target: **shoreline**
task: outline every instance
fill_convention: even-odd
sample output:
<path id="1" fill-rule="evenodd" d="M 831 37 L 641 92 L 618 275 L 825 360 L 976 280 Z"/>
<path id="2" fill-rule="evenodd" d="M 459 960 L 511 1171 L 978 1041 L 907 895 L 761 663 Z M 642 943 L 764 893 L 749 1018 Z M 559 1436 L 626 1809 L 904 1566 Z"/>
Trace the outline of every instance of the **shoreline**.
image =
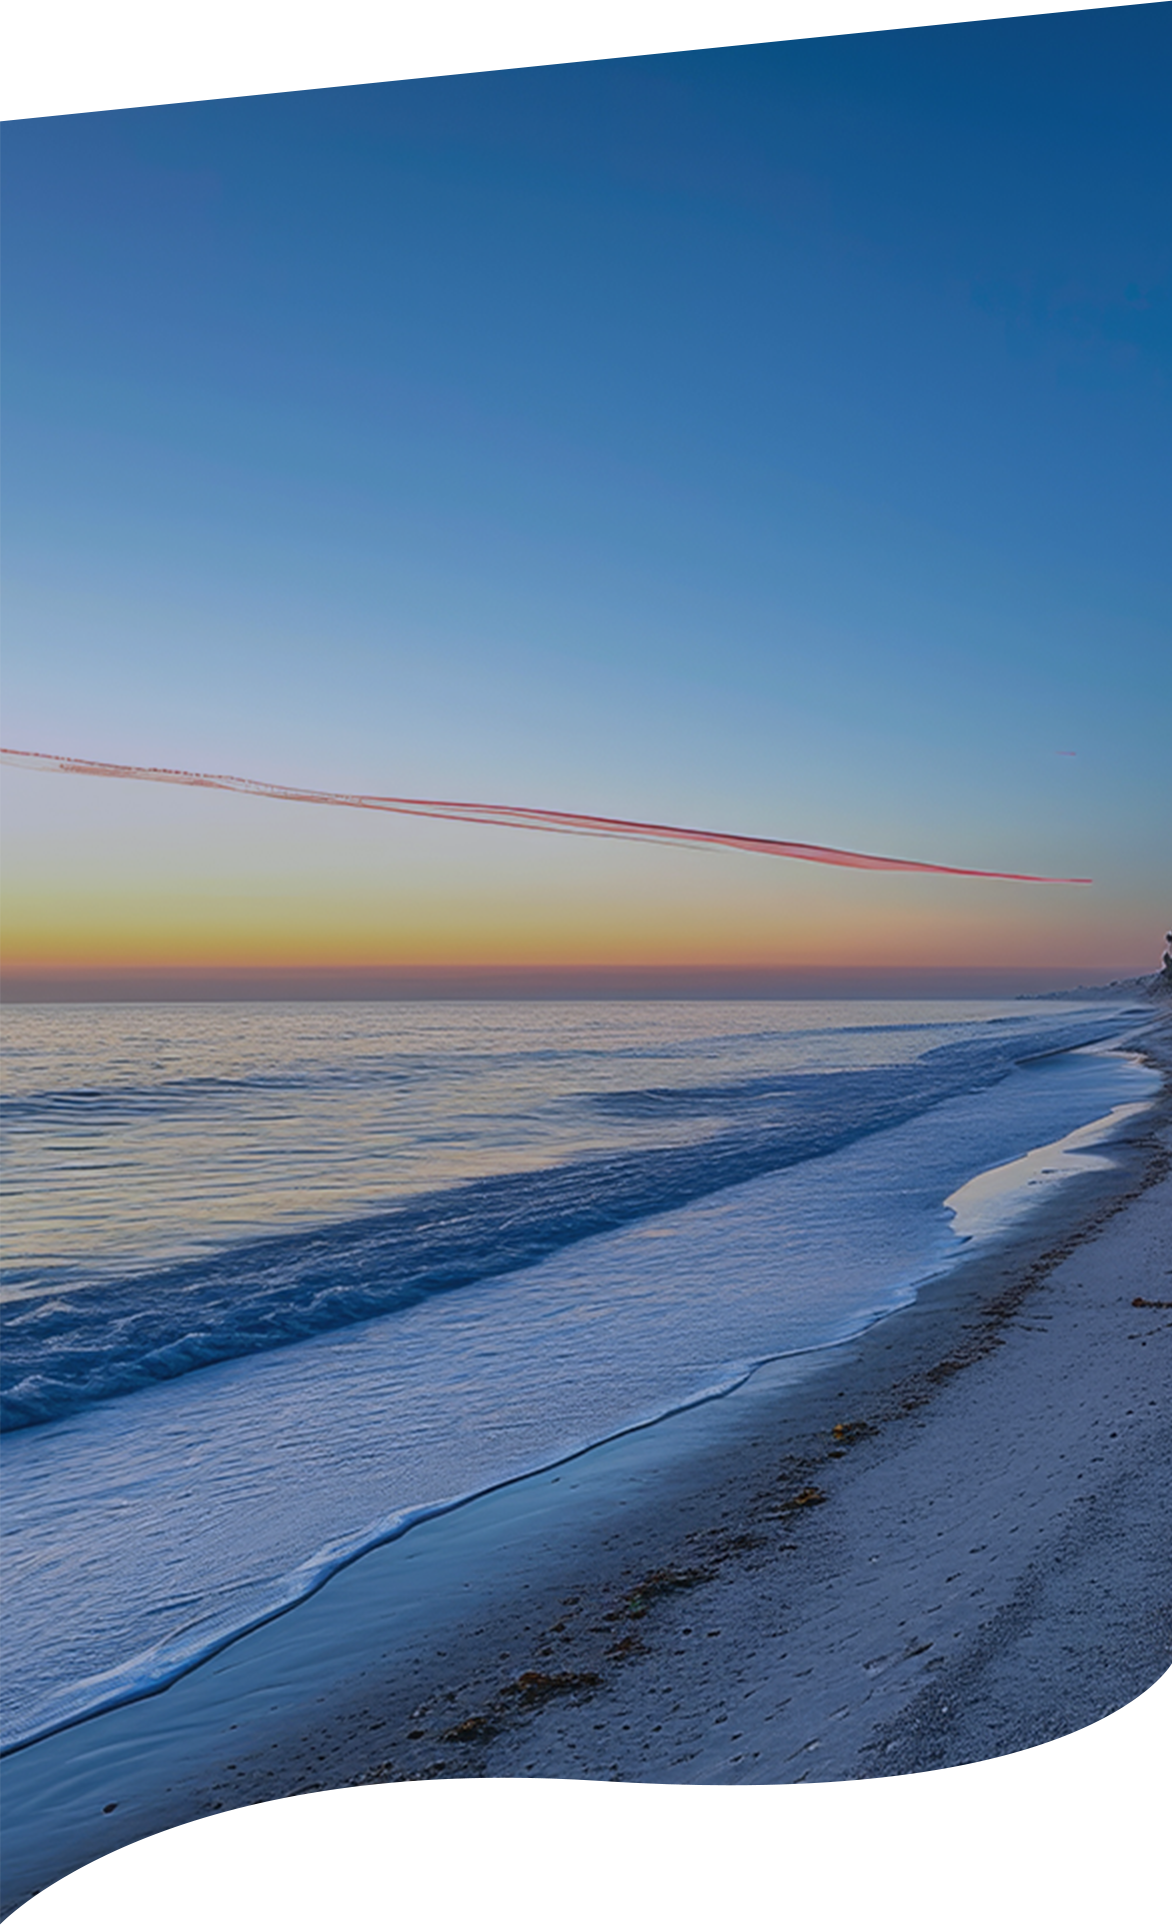
<path id="1" fill-rule="evenodd" d="M 757 1358 L 742 1366 L 736 1376 L 557 1455 L 459 1495 L 404 1512 L 393 1524 L 313 1575 L 303 1590 L 224 1634 L 195 1655 L 183 1658 L 153 1680 L 139 1680 L 95 1705 L 0 1745 L 0 1762 L 32 1746 L 125 1707 L 162 1694 L 239 1642 L 296 1610 L 355 1563 L 394 1544 L 418 1528 L 540 1477 L 555 1481 L 574 1470 L 580 1461 L 666 1424 L 676 1436 L 680 1421 L 705 1406 L 739 1394 L 763 1371 L 775 1384 L 783 1372 L 790 1392 L 805 1375 L 831 1368 L 848 1346 L 905 1309 L 928 1288 L 947 1279 L 957 1267 L 973 1260 L 974 1252 L 959 1247 L 938 1266 L 908 1286 L 913 1296 L 871 1311 L 847 1334 Z M 1031 1183 L 1059 1180 L 1052 1194 L 1072 1177 L 1084 1177 L 1093 1165 L 1062 1167 L 1070 1156 L 1109 1154 L 1124 1119 L 1149 1107 L 1145 1101 L 1129 1105 L 1117 1104 L 1110 1114 L 970 1179 L 944 1202 L 965 1207 L 961 1200 L 1006 1173 L 1053 1161 L 1059 1164 L 1027 1179 Z M 999 1232 L 979 1227 L 981 1204 L 975 1203 L 976 1222 L 971 1230 L 956 1230 L 963 1244 L 976 1240 L 978 1251 L 1014 1232 L 1026 1193 L 1020 1180 L 1008 1187 L 1010 1218 Z"/>
<path id="2" fill-rule="evenodd" d="M 826 1368 L 794 1385 L 763 1374 L 702 1418 L 684 1460 L 666 1438 L 635 1432 L 396 1540 L 184 1682 L 220 1673 L 228 1703 L 261 1639 L 326 1603 L 343 1624 L 345 1579 L 401 1545 L 421 1577 L 416 1620 L 391 1654 L 353 1654 L 322 1682 L 330 1713 L 297 1718 L 278 1693 L 265 1722 L 235 1740 L 226 1733 L 172 1794 L 95 1801 L 100 1778 L 135 1741 L 133 1705 L 44 1741 L 0 1764 L 0 1784 L 34 1756 L 47 1781 L 32 1831 L 63 1811 L 53 1759 L 92 1752 L 99 1759 L 78 1797 L 93 1804 L 73 1872 L 44 1880 L 25 1904 L 11 1883 L 2 1916 L 25 1920 L 51 1902 L 58 1919 L 239 1917 L 244 1923 L 329 1915 L 335 1925 L 457 1917 L 536 1919 L 568 1905 L 581 1925 L 752 1915 L 741 1869 L 754 1865 L 752 1907 L 780 1920 L 803 1889 L 803 1922 L 834 1918 L 795 1859 L 776 1867 L 801 1822 L 816 1830 L 869 1730 L 934 1689 L 939 1637 L 898 1662 L 885 1651 L 858 1705 L 850 1700 L 792 1792 L 790 1817 L 728 1858 L 724 1842 L 740 1802 L 760 1810 L 759 1779 L 777 1778 L 774 1737 L 800 1727 L 804 1685 L 755 1720 L 756 1752 L 731 1759 L 718 1740 L 736 1685 L 746 1703 L 776 1692 L 777 1669 L 763 1655 L 812 1639 L 846 1577 L 871 1582 L 857 1542 L 874 1508 L 874 1490 L 849 1529 L 862 1484 L 882 1486 L 951 1396 L 968 1391 L 971 1456 L 1007 1417 L 996 1384 L 1007 1342 L 1024 1336 L 1023 1303 L 1121 1233 L 1145 1197 L 1167 1190 L 1168 1090 L 1111 1151 L 1121 1162 L 1048 1200 L 1004 1246 L 971 1258 L 829 1356 Z M 430 1605 L 436 1571 L 455 1578 L 469 1537 L 479 1532 L 484 1595 L 471 1607 L 452 1587 L 438 1616 Z M 687 1859 L 680 1812 L 702 1782 L 727 1812 L 703 1850 Z M 651 1805 L 640 1835 L 654 1866 L 614 1886 L 603 1865 L 629 1856 L 630 1804 Z M 503 1763 L 526 1824 L 498 1812 L 482 1845 L 483 1803 Z M 656 1753 L 694 1749 L 667 1802 L 656 1805 Z M 843 1664 L 824 1653 L 808 1672 L 831 1697 L 843 1689 Z M 1159 1019 L 1139 1048 L 1168 1071 L 1168 1026 Z M 540 1771 L 562 1772 L 546 1809 L 530 1795 Z M 439 1855 L 442 1891 L 430 1887 L 426 1866 Z M 1172 1296 L 1167 1276 L 1138 1296 Z M 869 1629 L 866 1610 L 846 1644 Z"/>
<path id="3" fill-rule="evenodd" d="M 131 1404 L 102 1400 L 41 1440 L 35 1429 L 4 1440 L 10 1531 L 44 1547 L 65 1580 L 74 1558 L 99 1575 L 84 1622 L 77 1607 L 55 1626 L 51 1592 L 13 1582 L 3 1756 L 167 1687 L 239 1639 L 301 1604 L 349 1563 L 440 1514 L 739 1387 L 765 1364 L 788 1358 L 801 1369 L 894 1310 L 1029 1208 L 1064 1174 L 1086 1171 L 1098 1142 L 1115 1136 L 1130 1097 L 1146 1105 L 1161 1082 L 1111 1033 L 1087 1047 L 1047 1045 L 987 1091 L 983 1082 L 881 1132 L 671 1211 L 660 1231 L 639 1223 L 591 1239 L 518 1280 L 572 1305 L 561 1355 L 540 1326 L 529 1358 L 525 1315 L 501 1319 L 491 1283 L 459 1295 L 465 1320 L 492 1312 L 494 1338 L 528 1400 L 498 1428 L 499 1375 L 485 1370 L 475 1409 L 481 1434 L 436 1466 L 412 1458 L 412 1422 L 428 1437 L 435 1403 L 412 1395 L 412 1321 L 370 1324 L 152 1387 Z M 230 1476 L 264 1480 L 275 1451 L 285 1472 L 276 1515 L 295 1519 L 273 1557 L 264 1504 L 253 1502 L 262 1585 L 208 1584 L 208 1609 L 197 1610 L 202 1575 L 185 1548 L 223 1529 L 243 1542 L 240 1513 L 214 1500 Z M 116 1481 L 136 1456 L 148 1463 L 159 1449 L 137 1519 L 141 1544 L 152 1542 L 179 1564 L 134 1572 L 134 1545 L 98 1504 L 94 1542 L 58 1547 L 39 1521 L 59 1507 L 80 1518 L 104 1466 Z M 651 1282 L 672 1312 L 661 1328 L 644 1316 L 629 1357 L 610 1323 Z M 99 1581 L 105 1551 L 120 1570 L 124 1543 L 133 1635 L 120 1636 L 124 1603 Z M 780 1323 L 769 1307 L 775 1269 L 794 1305 Z M 212 1498 L 206 1517 L 187 1488 L 194 1459 Z M 80 1672 L 70 1630 L 93 1657 L 79 1688 L 64 1682 Z M 346 1383 L 346 1399 L 321 1398 L 331 1376 Z M 449 1368 L 439 1388 L 460 1394 L 461 1370 Z M 152 1656 L 107 1663 L 101 1654 L 141 1650 Z M 463 1365 L 490 1367 L 472 1343 Z M 55 1691 L 37 1693 L 37 1677 L 62 1681 Z M 671 1434 L 689 1448 L 688 1426 L 673 1423 Z M 252 1573 L 251 1551 L 234 1571 Z M 187 1610 L 167 1617 L 169 1597 Z M 225 1576 L 213 1554 L 209 1576 Z"/>

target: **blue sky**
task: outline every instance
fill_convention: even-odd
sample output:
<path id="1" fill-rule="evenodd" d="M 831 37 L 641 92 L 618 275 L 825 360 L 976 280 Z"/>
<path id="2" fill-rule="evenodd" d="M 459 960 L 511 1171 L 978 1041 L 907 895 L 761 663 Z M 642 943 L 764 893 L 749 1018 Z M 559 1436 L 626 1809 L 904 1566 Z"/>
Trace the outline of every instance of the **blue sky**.
<path id="1" fill-rule="evenodd" d="M 607 957 L 715 954 L 694 897 L 711 886 L 728 959 L 835 954 L 854 915 L 882 934 L 883 958 L 923 952 L 1142 966 L 1167 917 L 1168 526 L 1168 8 L 1153 6 L 24 122 L 6 128 L 6 741 L 20 747 L 242 773 L 296 784 L 527 803 L 833 843 L 935 861 L 1096 876 L 1076 900 L 989 886 L 891 884 L 671 865 L 559 843 L 556 856 L 507 831 L 413 829 L 378 847 L 338 826 L 258 822 L 260 805 L 7 775 L 11 909 L 28 955 L 114 953 L 79 899 L 79 870 L 150 949 L 150 910 L 184 866 L 226 930 L 223 887 L 285 891 L 272 942 L 321 910 L 323 878 L 348 873 L 340 932 L 367 918 L 362 958 L 457 954 L 576 954 L 573 915 L 554 939 L 541 907 L 558 881 L 607 936 Z"/>

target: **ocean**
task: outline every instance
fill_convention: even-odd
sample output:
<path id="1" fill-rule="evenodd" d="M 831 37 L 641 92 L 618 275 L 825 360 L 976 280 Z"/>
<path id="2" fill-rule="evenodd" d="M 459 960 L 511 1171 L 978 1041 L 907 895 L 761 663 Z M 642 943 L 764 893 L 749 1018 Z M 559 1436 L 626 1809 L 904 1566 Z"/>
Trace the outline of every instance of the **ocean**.
<path id="1" fill-rule="evenodd" d="M 1160 1080 L 1125 1048 L 1144 1012 L 1108 1002 L 851 1002 L 102 1004 L 11 1007 L 5 1017 L 2 1429 L 5 1666 L 0 1738 L 8 1750 L 151 1690 L 314 1590 L 364 1550 L 461 1501 L 702 1400 L 732 1393 L 769 1359 L 814 1357 L 900 1306 L 972 1248 L 1005 1234 L 1037 1200 L 1093 1163 Z"/>

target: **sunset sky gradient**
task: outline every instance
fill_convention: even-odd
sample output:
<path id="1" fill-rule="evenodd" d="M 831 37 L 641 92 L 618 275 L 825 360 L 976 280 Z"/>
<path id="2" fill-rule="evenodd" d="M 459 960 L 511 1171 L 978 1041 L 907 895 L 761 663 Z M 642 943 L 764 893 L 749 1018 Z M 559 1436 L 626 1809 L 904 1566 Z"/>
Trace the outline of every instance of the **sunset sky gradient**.
<path id="1" fill-rule="evenodd" d="M 481 800 L 869 851 L 947 867 L 1094 878 L 1089 889 L 758 861 L 742 850 L 515 834 L 481 824 L 297 808 L 235 794 L 6 770 L 4 968 L 13 978 L 71 969 L 319 966 L 985 964 L 1128 974 L 1155 967 L 1172 900 L 1167 840 L 1169 664 L 1167 8 L 1135 8 L 12 123 L 6 128 L 6 743 L 96 761 L 226 770 L 305 789 Z"/>

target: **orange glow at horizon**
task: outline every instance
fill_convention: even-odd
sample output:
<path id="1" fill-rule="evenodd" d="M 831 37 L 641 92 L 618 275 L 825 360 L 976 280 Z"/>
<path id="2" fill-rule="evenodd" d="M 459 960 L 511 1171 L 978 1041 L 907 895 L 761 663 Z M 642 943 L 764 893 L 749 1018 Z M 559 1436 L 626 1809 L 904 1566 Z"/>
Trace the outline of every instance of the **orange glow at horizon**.
<path id="1" fill-rule="evenodd" d="M 957 885 L 916 902 L 912 878 L 887 902 L 872 878 L 835 878 L 836 887 L 788 891 L 771 899 L 738 877 L 666 878 L 640 878 L 638 863 L 622 889 L 603 893 L 594 877 L 535 877 L 532 884 L 486 885 L 465 874 L 447 898 L 407 882 L 397 890 L 356 886 L 353 879 L 311 874 L 295 889 L 258 871 L 234 875 L 228 887 L 197 876 L 182 880 L 108 875 L 66 888 L 9 880 L 0 952 L 5 970 L 144 967 L 445 967 L 460 966 L 737 967 L 865 965 L 999 966 L 1066 963 L 1111 967 L 1120 954 L 1145 952 L 1146 919 L 1140 910 L 1116 925 L 1108 946 L 1101 927 L 1070 913 L 1012 914 L 1012 904 L 956 901 Z"/>
<path id="2" fill-rule="evenodd" d="M 509 833 L 505 828 L 329 808 L 295 809 L 268 799 L 117 781 L 44 784 L 6 775 L 4 917 L 0 935 L 0 963 L 9 974 L 93 969 L 522 968 L 1049 967 L 1127 969 L 1150 949 L 1150 907 L 1122 883 L 1070 890 L 944 874 L 877 872 L 805 862 L 763 862 L 751 851 L 668 842 Z"/>

